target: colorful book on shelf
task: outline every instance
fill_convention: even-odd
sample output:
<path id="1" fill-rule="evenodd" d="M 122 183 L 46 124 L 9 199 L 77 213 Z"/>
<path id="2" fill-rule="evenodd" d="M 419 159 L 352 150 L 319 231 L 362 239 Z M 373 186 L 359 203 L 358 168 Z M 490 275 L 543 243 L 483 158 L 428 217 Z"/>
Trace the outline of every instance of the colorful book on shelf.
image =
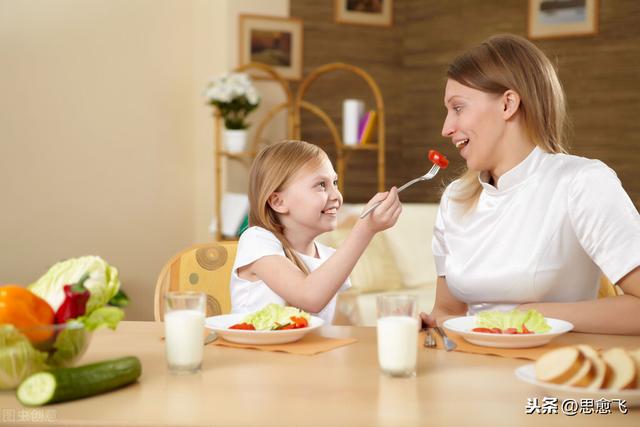
<path id="1" fill-rule="evenodd" d="M 363 129 L 362 134 L 359 140 L 359 144 L 366 144 L 370 142 L 374 130 L 376 125 L 377 117 L 377 112 L 371 109 L 366 115 L 366 120 Z"/>
<path id="2" fill-rule="evenodd" d="M 359 122 L 358 129 L 358 133 L 357 137 L 359 142 L 361 141 L 362 135 L 370 114 L 370 111 L 367 111 L 361 118 Z"/>

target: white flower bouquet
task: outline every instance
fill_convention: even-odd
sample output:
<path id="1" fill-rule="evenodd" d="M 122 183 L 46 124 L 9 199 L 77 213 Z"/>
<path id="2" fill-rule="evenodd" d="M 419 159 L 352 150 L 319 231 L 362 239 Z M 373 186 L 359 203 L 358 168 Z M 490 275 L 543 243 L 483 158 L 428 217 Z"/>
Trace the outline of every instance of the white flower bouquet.
<path id="1" fill-rule="evenodd" d="M 204 91 L 209 104 L 217 107 L 224 120 L 226 129 L 244 129 L 248 128 L 249 124 L 246 120 L 246 116 L 258 106 L 260 98 L 247 73 L 226 73 L 221 76 L 212 80 Z"/>

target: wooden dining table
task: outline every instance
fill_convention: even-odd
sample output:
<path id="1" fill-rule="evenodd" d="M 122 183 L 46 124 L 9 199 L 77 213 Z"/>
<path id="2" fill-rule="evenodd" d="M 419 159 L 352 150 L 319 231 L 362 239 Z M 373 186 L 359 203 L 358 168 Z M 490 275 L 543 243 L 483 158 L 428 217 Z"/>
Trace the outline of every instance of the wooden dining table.
<path id="1" fill-rule="evenodd" d="M 101 330 L 94 333 L 89 349 L 82 359 L 82 364 L 131 355 L 137 356 L 142 362 L 143 372 L 138 382 L 116 391 L 75 401 L 35 408 L 22 407 L 11 391 L 0 392 L 0 424 L 17 425 L 136 426 L 444 426 L 452 425 L 497 426 L 609 425 L 614 426 L 640 426 L 640 408 L 629 408 L 626 414 L 613 404 L 610 413 L 566 415 L 559 410 L 557 414 L 526 413 L 530 399 L 546 397 L 536 386 L 521 381 L 514 376 L 515 369 L 532 361 L 494 356 L 421 348 L 418 354 L 417 376 L 412 378 L 392 378 L 380 373 L 377 362 L 376 329 L 368 327 L 327 326 L 313 332 L 328 337 L 358 339 L 355 343 L 312 356 L 227 347 L 210 344 L 205 347 L 202 369 L 198 374 L 179 376 L 169 374 L 166 365 L 163 324 L 154 322 L 124 321 L 115 331 Z M 633 349 L 640 348 L 640 337 L 569 333 L 555 339 L 568 345 L 583 343 L 602 349 L 617 346 Z"/>

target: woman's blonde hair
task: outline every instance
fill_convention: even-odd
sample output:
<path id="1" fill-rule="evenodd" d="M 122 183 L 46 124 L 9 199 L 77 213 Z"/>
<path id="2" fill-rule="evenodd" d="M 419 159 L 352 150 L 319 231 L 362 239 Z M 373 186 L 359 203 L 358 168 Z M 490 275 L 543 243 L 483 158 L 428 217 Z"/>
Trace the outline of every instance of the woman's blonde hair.
<path id="1" fill-rule="evenodd" d="M 270 231 L 277 237 L 282 244 L 286 256 L 305 273 L 309 275 L 309 270 L 293 249 L 284 235 L 284 228 L 279 219 L 278 215 L 269 204 L 269 197 L 275 192 L 283 190 L 295 174 L 305 165 L 311 161 L 319 163 L 326 158 L 326 153 L 317 146 L 303 141 L 295 140 L 287 140 L 266 146 L 257 155 L 251 167 L 249 181 L 249 200 L 250 204 L 249 219 L 249 226 L 258 226 Z"/>
<path id="2" fill-rule="evenodd" d="M 555 69 L 544 53 L 532 43 L 519 36 L 504 34 L 490 37 L 479 45 L 456 57 L 447 69 L 447 77 L 463 85 L 491 94 L 501 95 L 509 89 L 518 93 L 521 99 L 519 109 L 529 138 L 544 151 L 552 153 L 567 153 L 565 145 L 567 122 L 565 96 Z M 467 170 L 460 177 L 451 199 L 463 203 L 469 211 L 475 206 L 481 191 L 481 185 L 478 179 L 478 171 Z"/>

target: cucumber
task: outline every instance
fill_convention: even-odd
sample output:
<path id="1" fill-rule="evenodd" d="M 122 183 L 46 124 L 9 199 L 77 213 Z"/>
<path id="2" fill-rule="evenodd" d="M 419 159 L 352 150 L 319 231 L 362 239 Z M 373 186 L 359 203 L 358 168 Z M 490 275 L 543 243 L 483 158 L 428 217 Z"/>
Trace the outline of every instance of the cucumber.
<path id="1" fill-rule="evenodd" d="M 23 405 L 32 406 L 38 406 L 58 402 L 73 400 L 106 392 L 118 388 L 136 381 L 141 374 L 141 363 L 137 357 L 126 357 L 70 368 L 59 368 L 36 373 L 28 377 L 21 383 L 16 392 L 17 398 Z"/>

